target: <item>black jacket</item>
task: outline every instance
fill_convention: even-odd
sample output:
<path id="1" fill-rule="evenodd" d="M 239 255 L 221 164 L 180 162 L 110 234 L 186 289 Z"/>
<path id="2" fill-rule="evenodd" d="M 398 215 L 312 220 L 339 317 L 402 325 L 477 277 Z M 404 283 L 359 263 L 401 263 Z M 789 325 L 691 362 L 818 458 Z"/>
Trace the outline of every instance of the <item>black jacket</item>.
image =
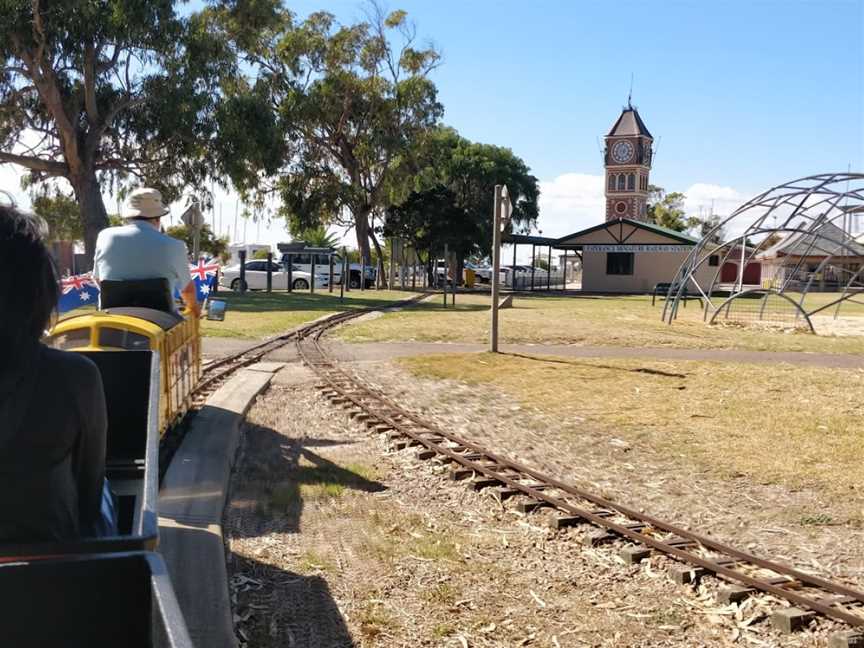
<path id="1" fill-rule="evenodd" d="M 105 398 L 100 374 L 95 364 L 81 355 L 52 349 L 39 345 L 31 355 L 31 362 L 15 371 L 4 371 L 0 365 L 0 541 L 59 541 L 94 535 L 94 523 L 99 517 L 105 466 L 107 424 Z"/>

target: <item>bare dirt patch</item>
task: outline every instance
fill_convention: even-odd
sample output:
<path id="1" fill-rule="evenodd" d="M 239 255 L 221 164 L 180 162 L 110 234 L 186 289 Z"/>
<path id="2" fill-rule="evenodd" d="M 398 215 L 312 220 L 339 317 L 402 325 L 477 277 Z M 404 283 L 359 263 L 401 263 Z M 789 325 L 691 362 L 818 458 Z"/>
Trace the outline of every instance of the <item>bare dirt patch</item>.
<path id="1" fill-rule="evenodd" d="M 818 621 L 815 631 L 784 639 L 761 622 L 768 605 L 758 596 L 742 606 L 718 607 L 706 586 L 696 591 L 673 585 L 665 575 L 665 559 L 658 556 L 642 567 L 625 567 L 613 547 L 583 548 L 578 541 L 585 530 L 551 531 L 539 515 L 523 516 L 445 479 L 445 468 L 433 462 L 418 462 L 411 451 L 385 454 L 384 439 L 370 437 L 301 382 L 294 378 L 272 388 L 251 411 L 224 524 L 237 632 L 247 646 L 329 647 L 334 646 L 452 646 L 462 648 L 501 646 L 695 646 L 758 645 L 824 646 L 830 622 Z M 442 390 L 417 397 L 417 380 L 400 372 L 378 376 L 382 379 L 400 378 L 400 392 L 436 412 L 457 405 L 446 420 L 463 422 L 465 400 L 447 383 Z M 506 409 L 519 425 L 525 412 Z"/>

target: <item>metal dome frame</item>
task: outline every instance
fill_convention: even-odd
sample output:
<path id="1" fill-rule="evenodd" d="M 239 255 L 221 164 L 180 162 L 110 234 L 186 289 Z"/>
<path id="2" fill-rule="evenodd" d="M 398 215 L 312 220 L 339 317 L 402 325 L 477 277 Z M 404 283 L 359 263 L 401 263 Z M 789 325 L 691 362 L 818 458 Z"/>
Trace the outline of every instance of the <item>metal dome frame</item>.
<path id="1" fill-rule="evenodd" d="M 857 242 L 852 232 L 855 217 L 864 217 L 864 173 L 843 172 L 822 174 L 805 177 L 773 187 L 743 204 L 704 235 L 700 242 L 694 246 L 678 270 L 670 286 L 661 319 L 670 324 L 677 318 L 679 305 L 689 295 L 698 294 L 704 301 L 704 320 L 714 322 L 717 312 L 742 295 L 751 296 L 761 289 L 744 283 L 745 268 L 776 243 L 772 234 L 799 235 L 808 244 L 805 251 L 780 285 L 764 287 L 763 293 L 780 295 L 797 304 L 799 315 L 812 331 L 811 316 L 832 307 L 836 318 L 842 305 L 848 301 L 864 304 L 854 298 L 864 293 L 864 263 L 854 272 L 836 264 L 846 257 L 861 257 L 864 244 Z M 840 298 L 808 311 L 804 306 L 806 297 L 814 286 L 814 278 L 829 267 L 845 277 Z M 802 286 L 800 279 L 796 279 L 807 256 L 814 251 L 824 258 Z M 718 257 L 717 268 L 707 283 L 698 279 L 696 273 L 713 257 Z M 720 281 L 723 266 L 730 261 L 737 263 L 737 276 L 734 282 L 725 284 Z M 725 241 L 717 241 L 722 231 L 734 228 L 741 233 Z M 801 293 L 797 301 L 787 294 L 793 287 Z M 715 303 L 717 291 L 722 288 L 725 294 L 719 305 Z"/>

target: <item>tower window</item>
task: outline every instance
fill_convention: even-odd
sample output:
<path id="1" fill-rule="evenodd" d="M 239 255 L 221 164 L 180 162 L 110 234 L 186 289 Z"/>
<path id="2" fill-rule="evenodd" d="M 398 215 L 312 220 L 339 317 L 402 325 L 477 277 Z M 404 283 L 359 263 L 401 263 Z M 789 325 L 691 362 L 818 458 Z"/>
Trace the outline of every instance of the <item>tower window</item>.
<path id="1" fill-rule="evenodd" d="M 635 174 L 632 173 L 628 175 L 627 180 L 627 188 L 630 192 L 635 190 Z"/>
<path id="2" fill-rule="evenodd" d="M 619 174 L 618 177 L 617 184 L 617 188 L 620 192 L 625 190 L 625 174 Z"/>
<path id="3" fill-rule="evenodd" d="M 608 190 L 610 191 L 614 191 L 615 189 L 615 182 L 616 182 L 614 174 L 610 174 L 608 178 Z"/>

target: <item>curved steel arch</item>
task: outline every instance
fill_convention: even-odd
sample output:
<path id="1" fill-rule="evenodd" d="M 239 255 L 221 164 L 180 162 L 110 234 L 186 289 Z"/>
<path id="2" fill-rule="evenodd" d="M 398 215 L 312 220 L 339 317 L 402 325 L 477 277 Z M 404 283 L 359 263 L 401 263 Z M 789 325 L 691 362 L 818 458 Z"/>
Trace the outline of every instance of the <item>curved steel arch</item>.
<path id="1" fill-rule="evenodd" d="M 740 206 L 704 235 L 684 260 L 671 283 L 661 318 L 670 324 L 677 318 L 679 306 L 685 295 L 695 289 L 704 299 L 704 320 L 729 302 L 727 298 L 720 307 L 716 302 L 715 293 L 722 285 L 729 298 L 754 290 L 754 286 L 744 284 L 744 271 L 749 264 L 769 260 L 762 254 L 777 241 L 771 235 L 788 235 L 799 234 L 805 248 L 795 264 L 772 264 L 782 270 L 783 278 L 779 287 L 767 287 L 788 298 L 793 286 L 801 290 L 797 306 L 808 317 L 814 313 L 825 309 L 824 305 L 807 313 L 804 301 L 813 288 L 815 276 L 829 267 L 837 275 L 842 297 L 832 302 L 836 319 L 842 304 L 862 294 L 864 287 L 864 272 L 846 267 L 844 260 L 853 257 L 861 264 L 864 245 L 855 241 L 855 220 L 864 218 L 864 173 L 843 172 L 821 174 L 797 179 L 772 188 L 754 197 Z M 816 271 L 809 274 L 806 283 L 800 280 L 800 270 L 810 254 L 820 258 Z M 697 273 L 715 254 L 718 258 L 717 269 L 708 281 L 699 279 Z M 723 265 L 730 261 L 738 264 L 736 281 L 724 284 L 721 280 Z M 723 230 L 735 234 L 727 240 L 719 240 Z"/>

